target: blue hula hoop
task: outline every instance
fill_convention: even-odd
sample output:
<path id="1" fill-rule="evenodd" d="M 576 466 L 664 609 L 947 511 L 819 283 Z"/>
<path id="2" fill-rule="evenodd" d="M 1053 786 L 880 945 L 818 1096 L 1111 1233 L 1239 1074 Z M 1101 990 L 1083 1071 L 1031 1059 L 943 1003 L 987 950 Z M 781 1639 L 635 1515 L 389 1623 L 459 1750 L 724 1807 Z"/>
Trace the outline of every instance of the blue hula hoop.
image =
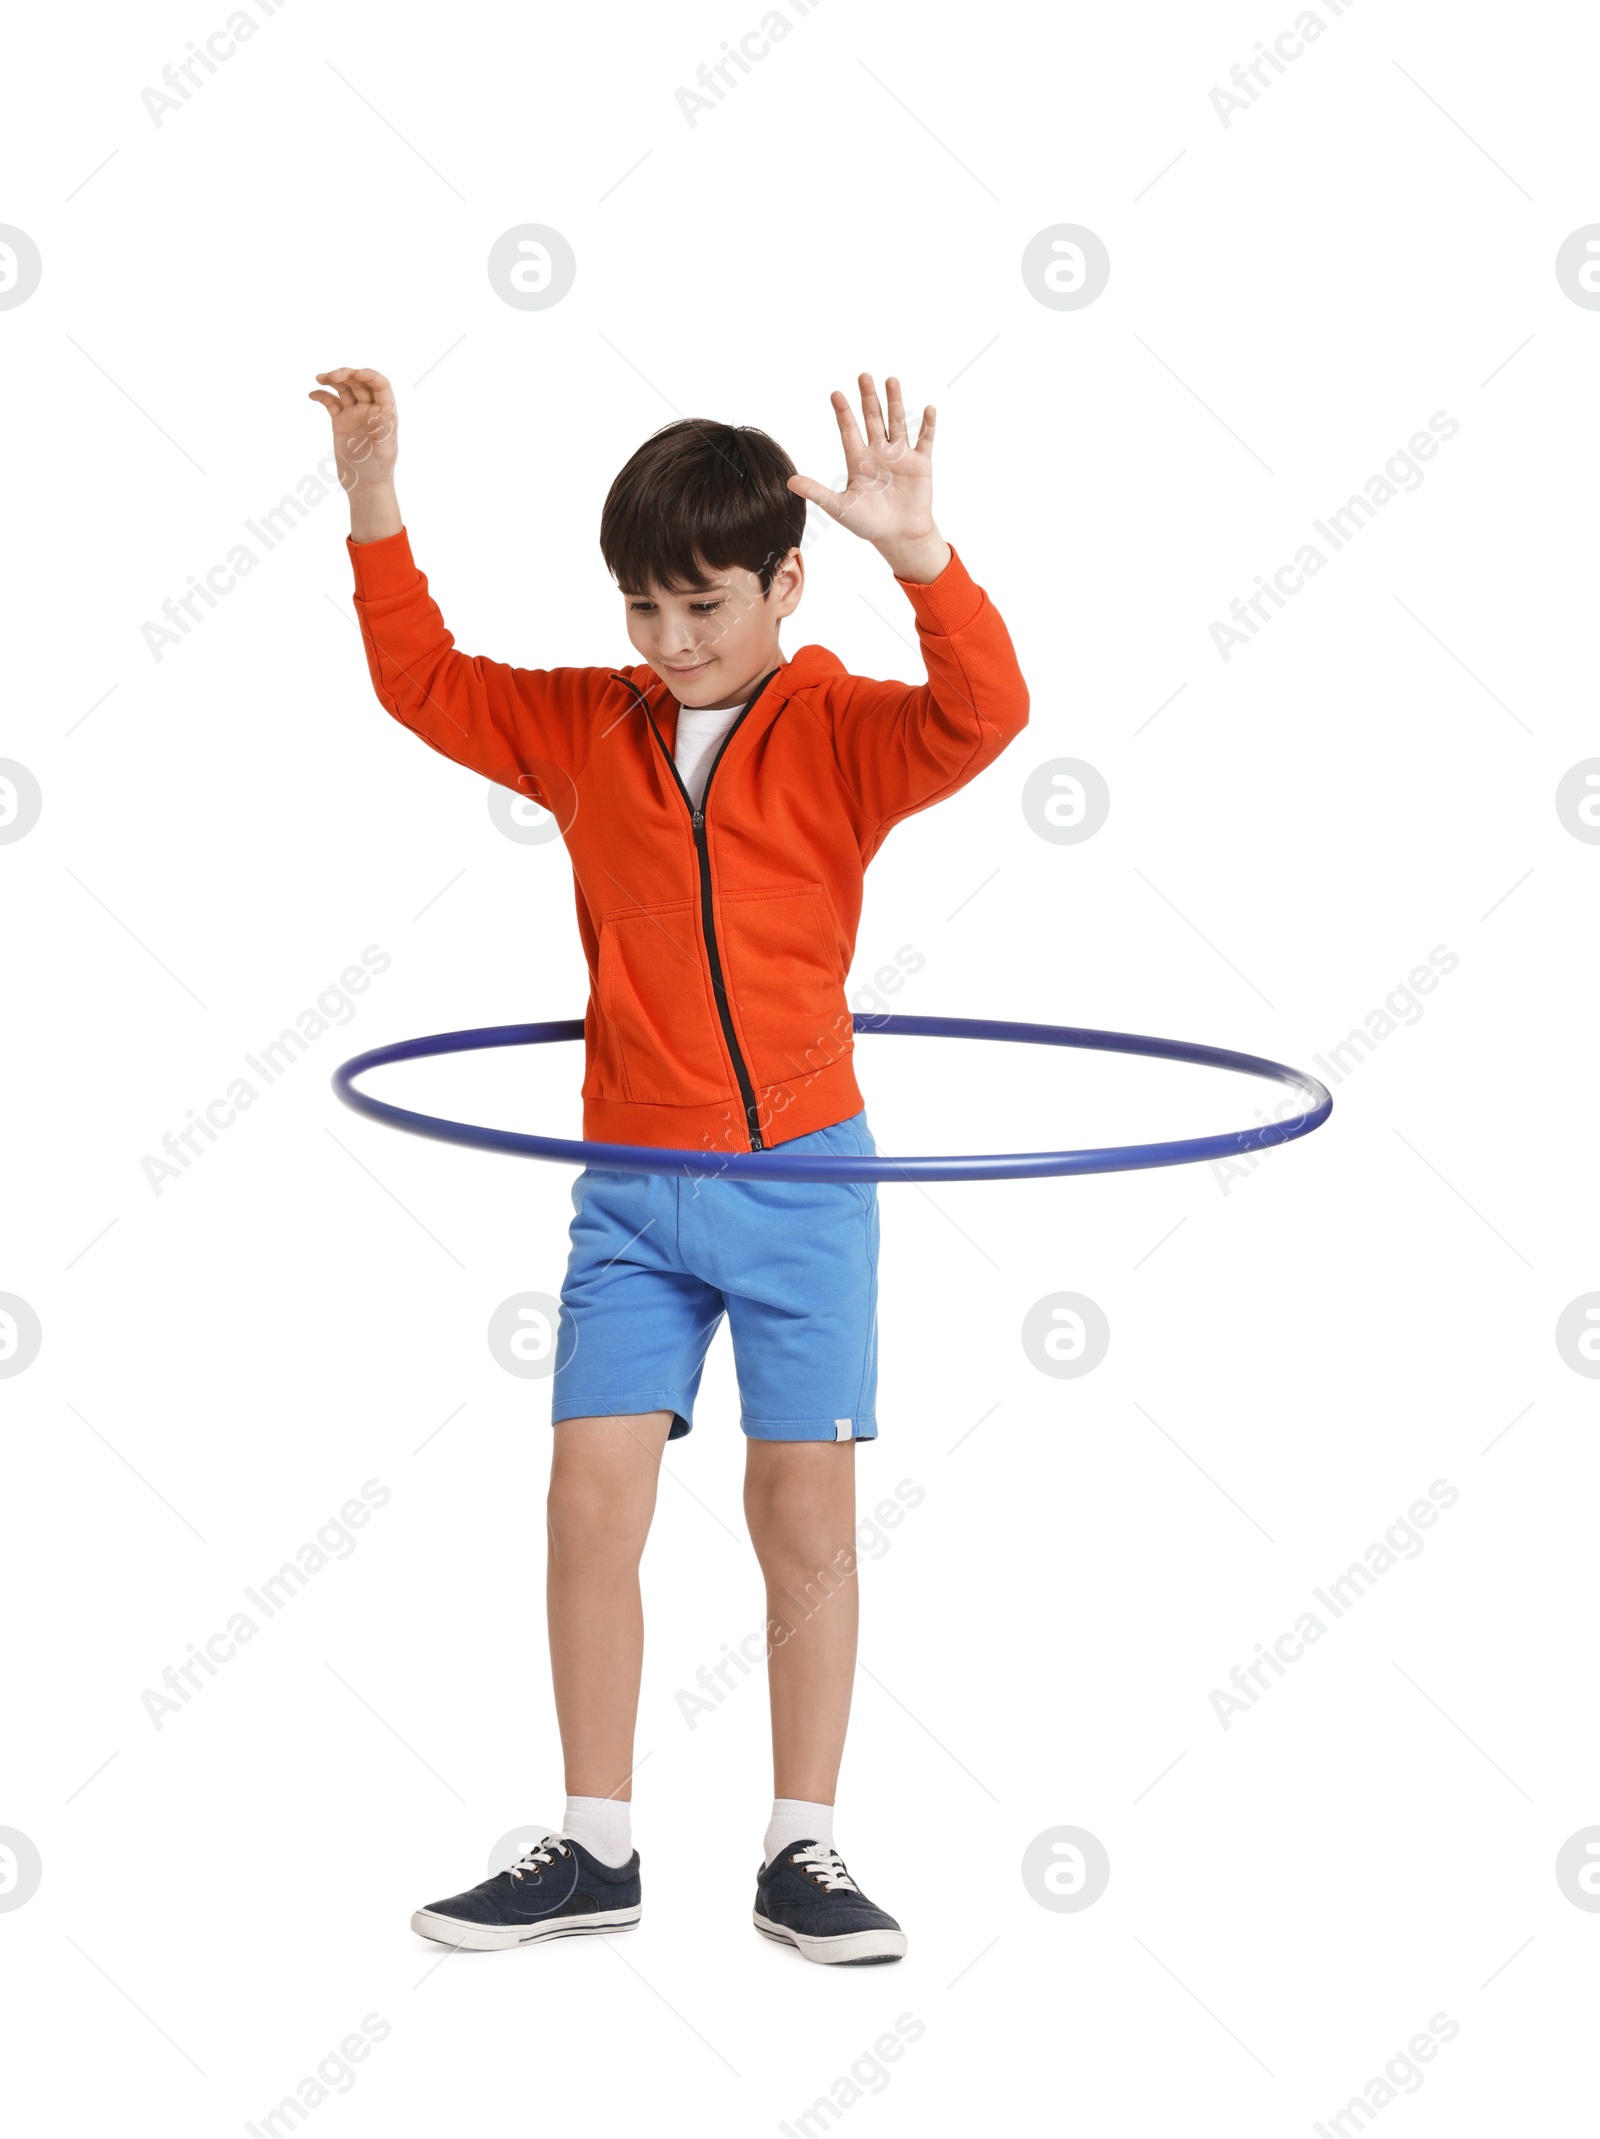
<path id="1" fill-rule="evenodd" d="M 720 1153 L 563 1139 L 461 1123 L 395 1106 L 356 1089 L 354 1079 L 380 1066 L 437 1055 L 583 1039 L 583 1019 L 487 1027 L 411 1038 L 368 1050 L 339 1065 L 331 1080 L 341 1102 L 373 1120 L 408 1133 L 501 1154 L 617 1171 L 697 1178 L 707 1176 L 805 1181 L 916 1181 L 1032 1178 L 1136 1170 L 1248 1155 L 1308 1135 L 1327 1121 L 1334 1103 L 1325 1085 L 1309 1074 L 1260 1057 L 1200 1044 L 1082 1028 L 1015 1022 L 887 1014 L 855 1014 L 854 1031 L 1017 1042 L 1137 1055 L 1229 1070 L 1287 1085 L 1306 1101 L 1301 1113 L 1243 1130 L 1177 1141 L 1050 1152 L 912 1157 L 788 1154 L 782 1149 Z"/>

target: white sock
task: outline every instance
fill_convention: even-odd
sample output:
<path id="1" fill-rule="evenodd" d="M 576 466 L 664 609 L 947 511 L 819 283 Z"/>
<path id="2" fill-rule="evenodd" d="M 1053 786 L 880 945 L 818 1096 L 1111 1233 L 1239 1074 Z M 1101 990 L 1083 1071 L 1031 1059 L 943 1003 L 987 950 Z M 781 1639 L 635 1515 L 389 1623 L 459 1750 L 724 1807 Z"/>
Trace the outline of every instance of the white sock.
<path id="1" fill-rule="evenodd" d="M 776 1798 L 763 1842 L 764 1863 L 770 1865 L 784 1848 L 801 1841 L 810 1841 L 826 1846 L 832 1845 L 834 1806 L 827 1804 L 783 1798 Z"/>
<path id="2" fill-rule="evenodd" d="M 568 1795 L 561 1834 L 575 1841 L 609 1867 L 616 1868 L 626 1863 L 632 1854 L 630 1802 L 611 1798 Z"/>

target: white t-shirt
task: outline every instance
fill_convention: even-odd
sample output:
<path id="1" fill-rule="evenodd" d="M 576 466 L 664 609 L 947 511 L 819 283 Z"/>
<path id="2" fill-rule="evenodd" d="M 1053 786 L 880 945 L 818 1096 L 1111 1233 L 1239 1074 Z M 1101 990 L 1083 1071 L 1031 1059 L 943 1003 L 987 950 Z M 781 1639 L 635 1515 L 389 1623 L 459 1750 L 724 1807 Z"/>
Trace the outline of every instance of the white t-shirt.
<path id="1" fill-rule="evenodd" d="M 743 705 L 729 709 L 696 709 L 680 704 L 673 756 L 677 770 L 696 807 L 701 807 L 708 774 L 722 741 L 744 709 Z"/>

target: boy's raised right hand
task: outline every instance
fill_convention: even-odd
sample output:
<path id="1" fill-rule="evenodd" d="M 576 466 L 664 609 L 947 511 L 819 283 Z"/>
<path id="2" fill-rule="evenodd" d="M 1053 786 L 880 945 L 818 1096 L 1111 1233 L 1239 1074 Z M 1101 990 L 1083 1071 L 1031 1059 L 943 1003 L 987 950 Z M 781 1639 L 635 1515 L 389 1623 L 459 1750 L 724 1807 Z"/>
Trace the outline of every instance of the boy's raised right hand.
<path id="1" fill-rule="evenodd" d="M 307 395 L 330 412 L 338 479 L 350 500 L 352 538 L 358 542 L 377 540 L 401 531 L 403 523 L 393 485 L 398 451 L 397 406 L 387 377 L 372 368 L 342 367 L 316 376 L 321 386 L 333 389 Z"/>

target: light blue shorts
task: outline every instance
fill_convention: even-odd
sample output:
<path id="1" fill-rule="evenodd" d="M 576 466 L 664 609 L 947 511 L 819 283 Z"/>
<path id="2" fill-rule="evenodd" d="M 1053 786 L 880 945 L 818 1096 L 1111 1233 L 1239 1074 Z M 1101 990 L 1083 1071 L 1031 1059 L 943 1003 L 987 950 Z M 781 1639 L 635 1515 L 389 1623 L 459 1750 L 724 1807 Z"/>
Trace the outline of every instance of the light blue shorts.
<path id="1" fill-rule="evenodd" d="M 761 1441 L 835 1441 L 876 1438 L 878 1208 L 875 1183 L 807 1183 L 712 1176 L 692 1179 L 585 1169 L 574 1182 L 570 1253 L 561 1293 L 551 1420 L 672 1410 L 671 1439 L 688 1434 L 707 1349 L 725 1311 L 732 1335 L 743 1433 Z M 863 1111 L 851 1119 L 782 1144 L 790 1151 L 866 1155 L 876 1151 Z"/>

